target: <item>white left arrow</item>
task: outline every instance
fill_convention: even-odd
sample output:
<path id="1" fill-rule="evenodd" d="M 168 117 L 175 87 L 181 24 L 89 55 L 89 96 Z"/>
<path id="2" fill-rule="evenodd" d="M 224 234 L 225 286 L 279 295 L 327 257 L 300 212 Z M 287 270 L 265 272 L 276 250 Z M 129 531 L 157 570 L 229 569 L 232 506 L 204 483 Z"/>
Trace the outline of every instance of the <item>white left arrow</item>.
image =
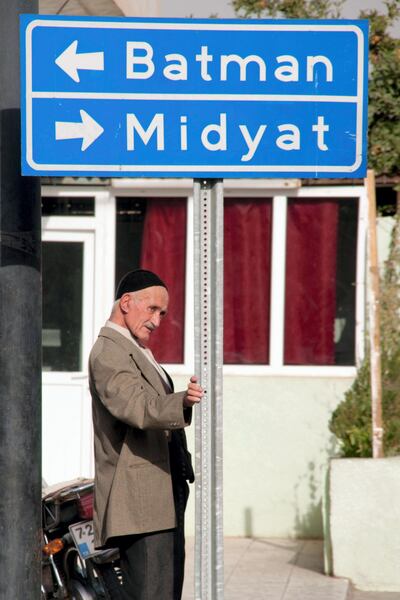
<path id="1" fill-rule="evenodd" d="M 77 139 L 82 138 L 82 143 L 81 150 L 84 151 L 103 133 L 104 129 L 84 110 L 80 110 L 81 122 L 55 122 L 55 136 L 56 140 Z"/>
<path id="2" fill-rule="evenodd" d="M 61 53 L 55 61 L 56 64 L 76 82 L 80 82 L 78 70 L 80 69 L 87 70 L 104 70 L 104 52 L 81 53 L 77 53 L 78 40 L 75 40 Z"/>

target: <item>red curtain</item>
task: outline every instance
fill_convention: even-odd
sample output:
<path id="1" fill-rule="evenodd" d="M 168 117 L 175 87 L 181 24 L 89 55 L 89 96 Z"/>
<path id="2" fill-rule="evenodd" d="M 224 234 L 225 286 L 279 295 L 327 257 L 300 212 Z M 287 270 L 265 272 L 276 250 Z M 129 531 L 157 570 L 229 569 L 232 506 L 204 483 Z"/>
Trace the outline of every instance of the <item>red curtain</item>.
<path id="1" fill-rule="evenodd" d="M 141 268 L 151 270 L 158 274 L 168 287 L 169 293 L 169 311 L 161 326 L 152 336 L 156 358 L 162 363 L 182 363 L 184 358 L 184 336 L 186 237 L 186 203 L 184 199 L 174 198 L 166 199 L 148 199 L 143 232 L 141 259 L 140 264 Z"/>
<path id="2" fill-rule="evenodd" d="M 336 268 L 338 205 L 337 200 L 319 200 L 306 201 L 292 200 L 288 204 L 287 237 L 285 318 L 285 340 L 284 363 L 294 365 L 331 365 L 335 363 L 334 346 L 334 324 L 336 308 Z"/>
<path id="3" fill-rule="evenodd" d="M 270 279 L 271 229 L 272 203 L 270 199 L 236 198 L 234 199 L 225 199 L 224 224 L 224 362 L 228 364 L 267 364 L 269 360 Z"/>

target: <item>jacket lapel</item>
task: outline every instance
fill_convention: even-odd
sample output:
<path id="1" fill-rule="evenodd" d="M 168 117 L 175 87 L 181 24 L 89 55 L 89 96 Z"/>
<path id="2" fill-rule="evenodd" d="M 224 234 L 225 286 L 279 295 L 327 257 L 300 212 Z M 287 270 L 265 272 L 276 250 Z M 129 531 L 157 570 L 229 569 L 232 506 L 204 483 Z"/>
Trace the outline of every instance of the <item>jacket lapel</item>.
<path id="1" fill-rule="evenodd" d="M 140 371 L 142 375 L 155 390 L 160 394 L 165 394 L 165 390 L 159 374 L 155 368 L 136 345 L 117 331 L 109 327 L 103 327 L 100 331 L 99 336 L 107 337 L 124 349 L 134 362 Z"/>
<path id="2" fill-rule="evenodd" d="M 172 380 L 168 372 L 161 366 L 162 369 L 165 374 L 172 392 L 174 392 L 174 385 Z"/>

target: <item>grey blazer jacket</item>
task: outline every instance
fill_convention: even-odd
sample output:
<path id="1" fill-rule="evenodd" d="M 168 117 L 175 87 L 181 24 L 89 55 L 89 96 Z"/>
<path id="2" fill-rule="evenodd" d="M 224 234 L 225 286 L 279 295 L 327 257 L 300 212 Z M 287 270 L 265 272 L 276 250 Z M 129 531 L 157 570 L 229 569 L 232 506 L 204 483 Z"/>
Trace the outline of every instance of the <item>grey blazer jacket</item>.
<path id="1" fill-rule="evenodd" d="M 94 515 L 95 547 L 104 547 L 110 537 L 169 529 L 176 525 L 168 447 L 168 430 L 180 429 L 188 425 L 191 419 L 191 409 L 183 409 L 184 392 L 166 394 L 159 373 L 134 344 L 112 328 L 103 327 L 92 349 L 89 360 L 89 383 L 92 399 L 95 463 L 95 494 Z"/>

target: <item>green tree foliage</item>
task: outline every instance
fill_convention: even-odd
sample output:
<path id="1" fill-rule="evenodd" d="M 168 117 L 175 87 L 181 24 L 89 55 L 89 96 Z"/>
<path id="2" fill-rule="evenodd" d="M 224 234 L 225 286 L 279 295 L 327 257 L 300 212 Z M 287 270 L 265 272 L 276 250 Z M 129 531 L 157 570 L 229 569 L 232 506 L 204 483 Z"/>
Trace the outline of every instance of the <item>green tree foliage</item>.
<path id="1" fill-rule="evenodd" d="M 362 12 L 360 17 L 370 19 L 370 62 L 372 66 L 369 84 L 369 162 L 371 167 L 375 169 L 376 174 L 399 175 L 400 167 L 400 41 L 394 38 L 387 32 L 400 15 L 400 0 L 386 1 L 387 15 L 380 15 L 376 11 Z"/>
<path id="2" fill-rule="evenodd" d="M 377 10 L 362 11 L 358 17 L 369 20 L 370 28 L 369 44 L 370 52 L 369 111 L 369 167 L 374 169 L 377 175 L 395 176 L 400 174 L 400 40 L 393 37 L 390 32 L 393 25 L 400 17 L 400 0 L 385 0 L 386 14 L 380 14 Z M 253 17 L 262 18 L 288 18 L 307 19 L 340 18 L 343 0 L 232 0 L 232 4 L 238 16 L 249 18 Z"/>
<path id="3" fill-rule="evenodd" d="M 260 18 L 262 17 L 310 19 L 333 18 L 340 16 L 340 9 L 345 0 L 233 0 L 232 3 L 234 9 L 240 16 L 249 17 L 255 16 Z"/>
<path id="4" fill-rule="evenodd" d="M 365 361 L 360 368 L 356 378 L 352 386 L 345 394 L 345 398 L 339 405 L 332 415 L 329 427 L 339 441 L 340 449 L 340 454 L 345 457 L 372 457 L 372 421 L 370 387 L 370 365 L 369 361 Z"/>
<path id="5" fill-rule="evenodd" d="M 382 394 L 382 405 L 384 436 L 384 452 L 386 456 L 396 455 L 400 454 L 400 329 L 399 325 L 400 311 L 400 217 L 397 216 L 392 235 L 389 257 L 386 263 L 381 285 L 381 299 L 380 303 L 381 329 Z M 344 400 L 333 413 L 330 424 L 330 429 L 339 440 L 342 455 L 346 457 L 367 457 L 372 456 L 372 445 L 370 375 L 370 362 L 367 358 L 361 367 L 351 388 L 346 392 Z"/>

